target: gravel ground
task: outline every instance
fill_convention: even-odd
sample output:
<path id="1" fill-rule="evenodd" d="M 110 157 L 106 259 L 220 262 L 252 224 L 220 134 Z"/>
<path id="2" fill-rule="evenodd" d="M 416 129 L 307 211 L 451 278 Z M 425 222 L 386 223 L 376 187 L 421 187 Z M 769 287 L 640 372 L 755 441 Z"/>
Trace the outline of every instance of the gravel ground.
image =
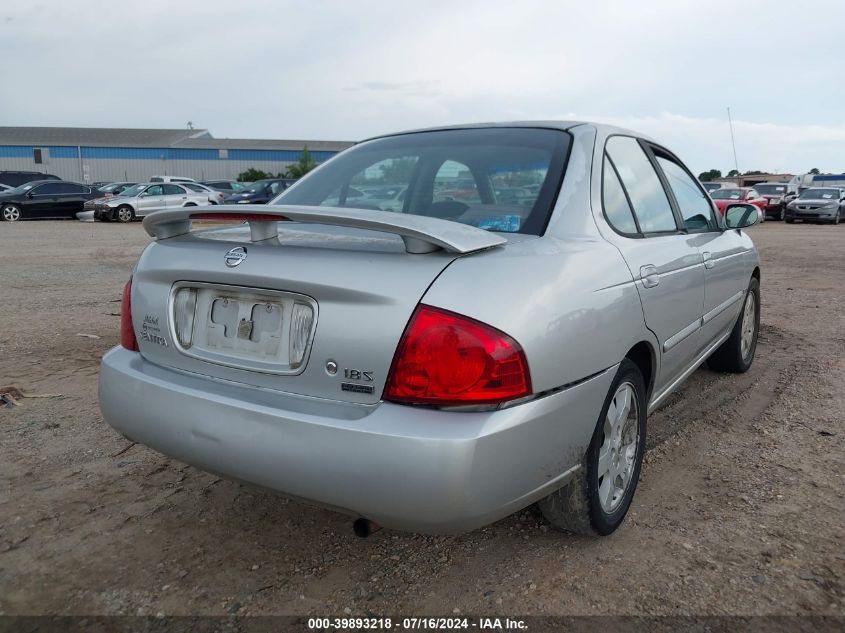
<path id="1" fill-rule="evenodd" d="M 147 239 L 140 225 L 85 224 L 77 222 L 27 222 L 0 226 L 0 385 L 12 384 L 29 394 L 62 394 L 56 397 L 24 399 L 22 406 L 0 410 L 0 614 L 239 614 L 474 614 L 845 615 L 845 399 L 841 391 L 845 380 L 845 227 L 767 223 L 751 230 L 763 259 L 761 340 L 753 370 L 741 376 L 720 375 L 701 368 L 649 421 L 649 447 L 639 488 L 627 520 L 613 536 L 602 539 L 576 537 L 551 530 L 533 508 L 463 536 L 433 537 L 382 530 L 364 541 L 352 535 L 350 518 L 225 481 L 128 442 L 105 425 L 98 410 L 96 388 L 99 357 L 118 342 L 120 291 Z"/>

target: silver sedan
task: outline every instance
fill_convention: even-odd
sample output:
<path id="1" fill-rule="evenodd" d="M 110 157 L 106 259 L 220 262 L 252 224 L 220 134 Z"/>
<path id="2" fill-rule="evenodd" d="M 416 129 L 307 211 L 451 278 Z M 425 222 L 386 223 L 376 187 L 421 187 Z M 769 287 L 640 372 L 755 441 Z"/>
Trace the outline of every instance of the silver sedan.
<path id="1" fill-rule="evenodd" d="M 371 139 L 340 153 L 263 207 L 224 206 L 168 209 L 146 217 L 143 226 L 155 240 L 144 252 L 123 294 L 121 345 L 103 357 L 99 390 L 104 419 L 124 436 L 203 469 L 354 515 L 364 534 L 372 524 L 431 533 L 468 531 L 536 503 L 553 526 L 588 534 L 610 534 L 622 523 L 637 485 L 646 442 L 646 417 L 704 361 L 715 371 L 745 372 L 754 360 L 760 317 L 760 266 L 754 244 L 742 229 L 760 221 L 758 208 L 737 202 L 722 217 L 689 169 L 664 145 L 631 131 L 581 122 L 538 122 L 433 129 Z M 380 186 L 405 189 L 401 205 L 388 213 L 349 193 Z M 236 220 L 236 225 L 192 231 L 192 220 Z"/>
<path id="2" fill-rule="evenodd" d="M 83 211 L 93 211 L 93 218 L 98 220 L 129 222 L 160 210 L 215 204 L 223 199 L 218 194 L 207 187 L 191 183 L 141 183 L 127 189 L 116 196 L 100 198 L 87 202 Z"/>

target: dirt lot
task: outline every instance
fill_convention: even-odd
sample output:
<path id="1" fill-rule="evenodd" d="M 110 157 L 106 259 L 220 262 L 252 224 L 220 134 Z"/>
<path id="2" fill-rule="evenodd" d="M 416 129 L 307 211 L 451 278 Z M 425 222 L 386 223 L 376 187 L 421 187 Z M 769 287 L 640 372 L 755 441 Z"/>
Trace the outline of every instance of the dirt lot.
<path id="1" fill-rule="evenodd" d="M 751 229 L 763 259 L 763 325 L 757 359 L 750 373 L 740 376 L 719 375 L 702 368 L 649 421 L 649 447 L 643 477 L 627 521 L 615 535 L 598 541 L 551 531 L 533 509 L 458 537 L 430 537 L 384 530 L 363 541 L 352 534 L 350 518 L 221 480 L 122 439 L 103 422 L 96 401 L 99 356 L 117 343 L 121 288 L 147 239 L 141 227 L 65 222 L 0 223 L 0 385 L 13 384 L 30 394 L 62 394 L 55 398 L 25 399 L 21 407 L 0 409 L 0 614 L 477 614 L 812 614 L 845 615 L 845 247 L 845 227 L 767 224 Z"/>

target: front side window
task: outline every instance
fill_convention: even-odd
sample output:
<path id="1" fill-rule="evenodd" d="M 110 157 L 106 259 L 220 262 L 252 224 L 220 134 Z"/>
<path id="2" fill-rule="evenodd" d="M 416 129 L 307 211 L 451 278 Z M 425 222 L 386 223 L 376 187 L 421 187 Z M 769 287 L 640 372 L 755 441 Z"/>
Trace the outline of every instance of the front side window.
<path id="1" fill-rule="evenodd" d="M 696 184 L 695 180 L 679 165 L 674 161 L 659 155 L 657 161 L 667 180 L 678 205 L 686 230 L 704 230 L 714 228 L 712 224 L 712 211 L 711 204 L 706 195 Z"/>
<path id="2" fill-rule="evenodd" d="M 630 200 L 642 233 L 668 232 L 678 230 L 669 200 L 658 176 L 644 151 L 637 141 L 630 137 L 614 136 L 607 141 L 606 150 L 612 160 Z"/>
<path id="3" fill-rule="evenodd" d="M 57 182 L 58 183 L 48 183 L 37 186 L 32 189 L 32 195 L 55 195 L 63 192 L 62 189 L 62 184 Z"/>
<path id="4" fill-rule="evenodd" d="M 146 189 L 143 195 L 148 196 L 158 196 L 163 195 L 163 189 L 162 185 L 152 185 Z"/>
<path id="5" fill-rule="evenodd" d="M 346 150 L 296 186 L 285 191 L 272 203 L 280 205 L 338 206 L 389 211 L 444 219 L 494 231 L 542 234 L 548 221 L 563 173 L 571 139 L 568 133 L 558 130 L 527 128 L 480 128 L 413 133 L 373 140 Z"/>

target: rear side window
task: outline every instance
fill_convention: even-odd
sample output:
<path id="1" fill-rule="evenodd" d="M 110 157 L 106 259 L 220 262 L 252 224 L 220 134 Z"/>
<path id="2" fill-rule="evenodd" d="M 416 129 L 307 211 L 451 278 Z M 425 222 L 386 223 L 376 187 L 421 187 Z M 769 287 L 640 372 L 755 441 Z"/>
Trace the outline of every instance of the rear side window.
<path id="1" fill-rule="evenodd" d="M 658 176 L 644 151 L 637 141 L 630 137 L 614 136 L 607 141 L 606 150 L 616 169 L 633 207 L 640 229 L 644 233 L 654 233 L 676 231 L 677 227 L 674 215 L 666 193 Z"/>
<path id="2" fill-rule="evenodd" d="M 697 186 L 695 181 L 682 167 L 672 160 L 662 156 L 658 156 L 657 161 L 667 180 L 678 205 L 686 230 L 707 230 L 713 228 L 711 203 L 702 190 Z"/>
<path id="3" fill-rule="evenodd" d="M 629 234 L 635 234 L 639 232 L 629 203 L 614 166 L 605 154 L 603 174 L 603 189 L 602 194 L 604 211 L 608 221 L 618 232 Z"/>
<path id="4" fill-rule="evenodd" d="M 177 195 L 186 193 L 185 189 L 180 186 L 172 184 L 163 184 L 164 195 Z"/>

